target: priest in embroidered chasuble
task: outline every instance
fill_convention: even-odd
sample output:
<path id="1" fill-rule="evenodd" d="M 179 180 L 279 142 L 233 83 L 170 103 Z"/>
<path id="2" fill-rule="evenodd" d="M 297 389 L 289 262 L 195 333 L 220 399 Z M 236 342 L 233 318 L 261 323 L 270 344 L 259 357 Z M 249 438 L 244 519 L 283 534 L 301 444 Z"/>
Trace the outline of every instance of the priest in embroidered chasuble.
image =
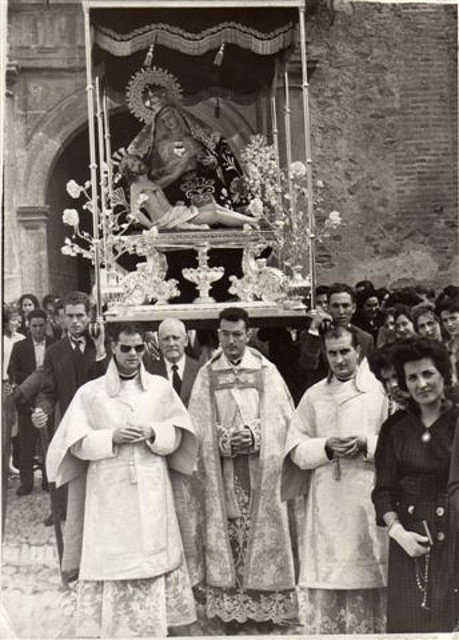
<path id="1" fill-rule="evenodd" d="M 188 413 L 168 380 L 147 373 L 141 364 L 144 351 L 143 329 L 134 325 L 121 325 L 115 333 L 112 344 L 113 357 L 104 376 L 87 383 L 79 389 L 64 416 L 48 450 L 47 459 L 48 478 L 58 486 L 69 484 L 69 497 L 64 546 L 64 560 L 67 566 L 79 571 L 75 637 L 164 637 L 170 627 L 189 625 L 196 620 L 195 606 L 174 504 L 169 468 L 190 476 L 196 463 L 197 443 Z"/>
<path id="2" fill-rule="evenodd" d="M 247 312 L 241 308 L 226 308 L 220 315 L 219 339 L 222 349 L 199 371 L 188 408 L 199 439 L 199 457 L 198 472 L 203 490 L 202 544 L 203 576 L 206 589 L 207 617 L 218 617 L 224 622 L 246 623 L 250 621 L 272 624 L 296 623 L 297 615 L 294 568 L 286 505 L 280 501 L 280 478 L 286 433 L 293 406 L 287 387 L 274 365 L 255 350 L 247 347 L 249 337 Z"/>

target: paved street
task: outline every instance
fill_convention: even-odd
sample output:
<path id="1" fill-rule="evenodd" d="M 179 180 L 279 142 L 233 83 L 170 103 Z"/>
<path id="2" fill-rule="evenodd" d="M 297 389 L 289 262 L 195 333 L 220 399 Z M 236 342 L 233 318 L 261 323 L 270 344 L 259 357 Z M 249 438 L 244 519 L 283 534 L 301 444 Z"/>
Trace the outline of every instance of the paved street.
<path id="1" fill-rule="evenodd" d="M 53 527 L 44 527 L 43 520 L 50 512 L 50 503 L 49 494 L 42 491 L 40 474 L 35 474 L 35 487 L 33 493 L 27 496 L 17 497 L 15 492 L 19 484 L 19 477 L 10 475 L 8 482 L 8 495 L 7 516 L 2 548 L 2 604 L 9 615 L 16 634 L 19 638 L 74 638 L 72 619 L 76 596 L 75 591 L 64 587 L 61 582 Z M 206 620 L 202 607 L 198 605 L 199 627 L 201 635 L 224 635 L 223 626 L 217 621 Z M 251 624 L 232 631 L 235 635 L 258 635 L 266 632 L 262 625 Z M 299 628 L 288 627 L 281 630 L 282 635 L 300 632 Z"/>
<path id="2" fill-rule="evenodd" d="M 2 602 L 11 619 L 16 635 L 22 638 L 60 638 L 72 636 L 72 613 L 75 595 L 72 591 L 63 587 L 60 578 L 55 540 L 53 527 L 44 527 L 43 518 L 50 513 L 49 494 L 41 491 L 41 480 L 36 473 L 34 493 L 18 498 L 15 493 L 19 483 L 18 476 L 10 477 L 8 483 L 8 497 L 7 516 L 2 548 Z"/>

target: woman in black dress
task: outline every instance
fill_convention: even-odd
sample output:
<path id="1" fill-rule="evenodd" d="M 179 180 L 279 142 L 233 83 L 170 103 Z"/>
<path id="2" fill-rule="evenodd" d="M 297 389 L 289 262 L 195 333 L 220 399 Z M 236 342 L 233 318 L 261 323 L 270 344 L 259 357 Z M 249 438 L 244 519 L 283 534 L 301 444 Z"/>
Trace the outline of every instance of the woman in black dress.
<path id="1" fill-rule="evenodd" d="M 452 445 L 459 409 L 445 398 L 445 389 L 451 382 L 451 368 L 447 350 L 438 342 L 430 339 L 418 338 L 401 344 L 394 354 L 394 361 L 401 388 L 410 392 L 409 406 L 390 417 L 382 427 L 375 456 L 376 482 L 373 497 L 378 524 L 387 526 L 390 538 L 388 592 L 387 632 L 431 632 L 452 631 L 455 623 L 455 605 L 451 571 L 453 535 L 448 535 L 447 487 Z"/>

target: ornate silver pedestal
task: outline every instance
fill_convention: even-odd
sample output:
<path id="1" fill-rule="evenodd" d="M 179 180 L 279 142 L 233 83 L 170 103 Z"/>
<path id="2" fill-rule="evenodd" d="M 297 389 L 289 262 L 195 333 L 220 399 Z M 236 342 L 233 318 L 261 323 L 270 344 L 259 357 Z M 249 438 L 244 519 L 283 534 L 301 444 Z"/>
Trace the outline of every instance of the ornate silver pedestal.
<path id="1" fill-rule="evenodd" d="M 289 308 L 291 278 L 278 269 L 267 265 L 265 260 L 258 257 L 264 249 L 272 244 L 273 236 L 271 231 L 222 229 L 218 230 L 158 232 L 151 230 L 138 235 L 127 236 L 124 240 L 129 252 L 146 258 L 146 262 L 138 264 L 135 271 L 120 278 L 118 289 L 122 288 L 122 307 L 124 316 L 132 314 L 137 317 L 156 316 L 159 309 L 167 307 L 167 313 L 176 312 L 188 316 L 197 305 L 209 315 L 210 310 L 220 305 L 215 302 L 211 295 L 212 284 L 222 278 L 225 272 L 225 265 L 208 267 L 209 251 L 213 249 L 243 249 L 241 264 L 243 277 L 230 276 L 231 285 L 227 293 L 237 296 L 243 306 L 258 314 L 275 314 Z M 167 262 L 167 253 L 191 248 L 197 252 L 198 267 L 183 269 L 183 277 L 197 286 L 198 294 L 192 304 L 170 305 L 169 301 L 179 295 L 178 282 L 174 280 L 166 280 Z M 108 317 L 121 314 L 120 304 L 111 306 L 109 301 Z M 156 301 L 155 305 L 147 304 L 152 301 Z"/>
<path id="2" fill-rule="evenodd" d="M 198 268 L 186 268 L 181 271 L 185 279 L 193 283 L 197 286 L 199 293 L 199 297 L 193 300 L 193 304 L 207 304 L 215 301 L 209 294 L 212 284 L 222 278 L 225 271 L 224 267 L 209 267 L 208 262 L 209 258 L 208 253 L 210 246 L 209 242 L 197 247 L 198 255 Z"/>

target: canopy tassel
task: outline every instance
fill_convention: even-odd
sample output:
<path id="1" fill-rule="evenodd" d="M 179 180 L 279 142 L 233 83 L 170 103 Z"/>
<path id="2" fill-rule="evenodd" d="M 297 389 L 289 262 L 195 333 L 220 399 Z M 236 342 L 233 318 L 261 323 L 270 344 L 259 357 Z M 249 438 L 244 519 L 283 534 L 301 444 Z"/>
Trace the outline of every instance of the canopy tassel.
<path id="1" fill-rule="evenodd" d="M 154 43 L 152 43 L 146 55 L 143 66 L 150 69 L 153 61 L 154 49 L 155 46 Z"/>
<path id="2" fill-rule="evenodd" d="M 218 67 L 221 67 L 223 61 L 225 49 L 225 43 L 223 43 L 220 47 L 214 59 L 214 63 L 213 64 Z"/>

